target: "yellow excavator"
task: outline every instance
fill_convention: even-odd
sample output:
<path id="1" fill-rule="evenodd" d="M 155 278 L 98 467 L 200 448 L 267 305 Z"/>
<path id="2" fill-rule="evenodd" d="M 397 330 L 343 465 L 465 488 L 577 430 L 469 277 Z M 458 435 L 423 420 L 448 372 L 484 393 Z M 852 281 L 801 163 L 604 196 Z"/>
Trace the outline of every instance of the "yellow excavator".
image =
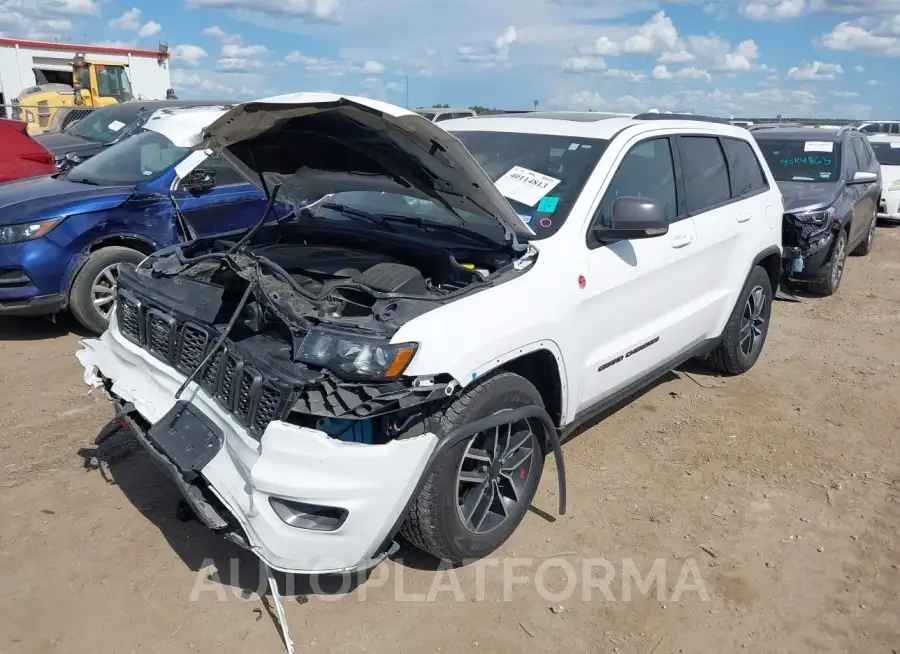
<path id="1" fill-rule="evenodd" d="M 13 102 L 17 106 L 13 117 L 26 122 L 28 133 L 32 135 L 40 134 L 50 130 L 52 124 L 60 124 L 53 119 L 60 110 L 67 113 L 71 111 L 69 107 L 75 109 L 83 107 L 100 107 L 123 102 L 133 99 L 127 66 L 117 63 L 109 63 L 94 61 L 87 62 L 83 53 L 76 53 L 73 59 L 71 85 L 64 83 L 50 83 L 46 80 L 37 79 L 38 85 L 25 89 Z"/>

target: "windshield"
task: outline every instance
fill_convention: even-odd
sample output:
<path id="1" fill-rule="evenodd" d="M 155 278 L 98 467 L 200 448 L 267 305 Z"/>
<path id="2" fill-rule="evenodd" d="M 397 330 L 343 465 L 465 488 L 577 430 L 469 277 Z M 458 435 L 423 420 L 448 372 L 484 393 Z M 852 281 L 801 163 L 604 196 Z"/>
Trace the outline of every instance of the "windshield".
<path id="1" fill-rule="evenodd" d="M 535 239 L 542 239 L 552 235 L 561 227 L 608 144 L 606 140 L 553 135 L 479 131 L 458 131 L 453 133 L 465 146 L 501 191 L 519 215 L 536 233 Z M 328 201 L 342 204 L 377 214 L 398 215 L 461 226 L 501 240 L 505 230 L 496 220 L 462 211 L 458 213 L 467 224 L 463 224 L 443 207 L 430 201 L 404 195 L 368 191 L 337 193 Z M 528 180 L 549 180 L 549 191 L 535 190 L 529 187 Z"/>
<path id="2" fill-rule="evenodd" d="M 175 145 L 164 136 L 156 132 L 143 131 L 138 134 L 104 150 L 71 169 L 64 177 L 70 181 L 106 186 L 135 185 L 155 179 L 188 154 L 189 150 Z"/>
<path id="3" fill-rule="evenodd" d="M 821 182 L 832 182 L 840 179 L 841 163 L 840 158 L 841 144 L 830 141 L 824 141 L 793 139 L 758 139 L 758 144 L 773 174 L 776 181 Z"/>
<path id="4" fill-rule="evenodd" d="M 127 126 L 131 124 L 137 117 L 139 113 L 139 108 L 132 106 L 117 106 L 95 110 L 90 113 L 67 130 L 67 133 L 92 141 L 102 143 L 109 143 L 115 140 Z"/>
<path id="5" fill-rule="evenodd" d="M 900 141 L 896 142 L 870 142 L 877 160 L 881 165 L 892 166 L 900 166 Z"/>

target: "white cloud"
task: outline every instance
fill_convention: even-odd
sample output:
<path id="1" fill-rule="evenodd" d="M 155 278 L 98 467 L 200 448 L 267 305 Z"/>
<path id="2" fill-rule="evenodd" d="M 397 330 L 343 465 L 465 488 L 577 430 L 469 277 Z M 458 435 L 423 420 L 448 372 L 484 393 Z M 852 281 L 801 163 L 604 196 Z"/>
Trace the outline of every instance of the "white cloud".
<path id="1" fill-rule="evenodd" d="M 708 71 L 692 67 L 687 67 L 677 70 L 674 77 L 686 79 L 704 80 L 708 82 L 711 81 L 712 77 Z"/>
<path id="2" fill-rule="evenodd" d="M 580 73 L 605 70 L 607 67 L 605 60 L 601 57 L 573 57 L 563 61 L 563 71 L 569 73 Z"/>
<path id="3" fill-rule="evenodd" d="M 255 0 L 251 3 L 241 0 L 186 0 L 189 8 L 234 10 L 235 11 L 247 11 L 257 14 L 268 16 L 299 18 L 312 22 L 336 22 L 338 18 L 338 12 L 341 2 L 337 0 Z"/>
<path id="4" fill-rule="evenodd" d="M 763 21 L 767 20 L 772 21 L 778 21 L 792 19 L 804 14 L 808 8 L 807 0 L 754 0 L 743 5 L 741 12 L 744 16 L 752 20 Z"/>
<path id="5" fill-rule="evenodd" d="M 138 32 L 138 38 L 148 38 L 156 35 L 160 33 L 161 29 L 161 25 L 154 21 L 150 21 L 142 25 Z"/>
<path id="6" fill-rule="evenodd" d="M 142 12 L 139 8 L 133 8 L 126 11 L 123 14 L 109 22 L 109 26 L 114 29 L 133 31 L 140 29 Z"/>
<path id="7" fill-rule="evenodd" d="M 156 35 L 160 33 L 162 28 L 160 24 L 154 21 L 149 21 L 142 24 L 142 12 L 139 8 L 133 7 L 109 22 L 109 27 L 117 30 L 138 32 L 138 38 L 148 38 Z"/>
<path id="8" fill-rule="evenodd" d="M 833 81 L 844 72 L 843 67 L 839 64 L 831 64 L 818 61 L 814 61 L 808 64 L 804 64 L 799 67 L 791 67 L 787 72 L 787 78 L 798 81 Z"/>
<path id="9" fill-rule="evenodd" d="M 598 69 L 607 62 L 591 64 L 590 59 L 631 54 L 655 57 L 657 62 L 664 67 L 657 73 L 665 76 L 668 64 L 702 61 L 707 64 L 708 71 L 721 72 L 748 71 L 758 67 L 756 61 L 759 55 L 758 47 L 753 40 L 746 40 L 734 47 L 727 41 L 716 35 L 681 37 L 671 19 L 662 11 L 658 11 L 643 25 L 631 28 L 631 32 L 616 39 L 606 35 L 599 37 L 590 45 L 579 49 L 580 56 L 567 59 L 562 67 L 570 72 L 584 72 Z"/>
<path id="10" fill-rule="evenodd" d="M 370 76 L 380 75 L 386 72 L 386 66 L 380 62 L 374 60 L 370 60 L 360 63 L 356 63 L 348 61 L 309 57 L 298 51 L 293 51 L 284 58 L 284 63 L 291 65 L 301 65 L 306 72 L 331 76 L 343 76 L 349 74 L 360 74 Z"/>
<path id="11" fill-rule="evenodd" d="M 855 98 L 860 96 L 859 92 L 851 91 L 832 91 L 831 94 L 837 97 L 846 98 Z"/>
<path id="12" fill-rule="evenodd" d="M 371 75 L 376 75 L 384 73 L 386 69 L 384 65 L 379 62 L 372 60 L 368 60 L 363 64 L 362 71 L 363 73 Z"/>
<path id="13" fill-rule="evenodd" d="M 508 60 L 511 46 L 517 41 L 517 32 L 515 26 L 508 26 L 502 34 L 494 38 L 490 48 L 466 46 L 462 46 L 457 49 L 457 55 L 460 60 L 470 62 L 475 62 L 483 65 L 483 67 L 491 67 L 498 62 L 504 62 Z"/>
<path id="14" fill-rule="evenodd" d="M 656 80 L 665 80 L 672 79 L 673 77 L 672 73 L 668 71 L 665 65 L 658 65 L 653 68 L 651 74 L 652 78 Z"/>
<path id="15" fill-rule="evenodd" d="M 858 51 L 876 56 L 895 57 L 900 57 L 900 13 L 889 23 L 877 23 L 864 19 L 856 21 L 848 21 L 842 22 L 822 37 L 821 42 L 825 48 L 835 51 Z"/>
<path id="16" fill-rule="evenodd" d="M 820 104 L 820 98 L 809 90 L 797 90 L 769 89 L 754 91 L 731 91 L 715 88 L 711 90 L 675 87 L 669 92 L 661 95 L 656 89 L 642 96 L 632 93 L 617 96 L 601 96 L 592 91 L 578 90 L 559 95 L 550 102 L 554 106 L 567 109 L 590 109 L 602 111 L 641 112 L 656 108 L 660 111 L 685 112 L 693 111 L 709 115 L 730 116 L 774 116 L 778 114 L 791 117 L 809 117 L 822 114 L 825 110 Z M 827 111 L 832 112 L 834 107 L 828 106 Z"/>
<path id="17" fill-rule="evenodd" d="M 867 86 L 881 86 L 884 84 L 881 80 L 872 79 L 868 80 L 864 83 Z"/>
<path id="18" fill-rule="evenodd" d="M 853 69 L 855 73 L 861 73 L 865 72 L 865 67 L 861 65 L 855 65 Z"/>
<path id="19" fill-rule="evenodd" d="M 639 82 L 647 80 L 647 75 L 636 71 L 632 71 L 617 69 L 609 69 L 600 73 L 600 77 L 610 79 L 620 79 L 632 82 Z"/>
<path id="20" fill-rule="evenodd" d="M 191 44 L 182 44 L 174 46 L 171 52 L 173 61 L 183 62 L 193 66 L 198 64 L 201 59 L 205 58 L 209 55 L 204 49 L 199 46 Z"/>
<path id="21" fill-rule="evenodd" d="M 77 28 L 74 20 L 100 15 L 100 0 L 0 0 L 0 36 L 40 40 L 59 40 Z"/>
<path id="22" fill-rule="evenodd" d="M 217 39 L 221 44 L 220 55 L 215 66 L 217 70 L 229 72 L 247 72 L 262 68 L 264 59 L 269 53 L 269 49 L 262 45 L 245 45 L 240 35 L 229 33 L 214 25 L 201 30 L 203 35 Z"/>
<path id="23" fill-rule="evenodd" d="M 263 78 L 257 74 L 235 73 L 218 73 L 211 71 L 189 71 L 182 69 L 172 69 L 171 78 L 174 87 L 179 97 L 207 97 L 212 94 L 220 94 L 224 96 L 240 95 L 245 96 L 259 96 L 262 92 L 260 88 L 263 82 Z"/>

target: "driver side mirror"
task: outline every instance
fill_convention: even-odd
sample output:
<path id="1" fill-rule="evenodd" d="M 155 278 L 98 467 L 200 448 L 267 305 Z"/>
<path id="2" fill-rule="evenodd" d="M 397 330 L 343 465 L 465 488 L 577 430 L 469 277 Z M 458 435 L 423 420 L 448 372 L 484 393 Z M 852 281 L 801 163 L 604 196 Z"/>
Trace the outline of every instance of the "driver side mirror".
<path id="1" fill-rule="evenodd" d="M 196 193 L 205 193 L 216 187 L 216 174 L 215 170 L 198 168 L 189 173 L 185 181 L 185 190 Z"/>
<path id="2" fill-rule="evenodd" d="M 849 183 L 852 184 L 863 184 L 872 183 L 877 181 L 878 177 L 877 173 L 870 172 L 864 171 L 857 171 L 851 179 Z"/>
<path id="3" fill-rule="evenodd" d="M 667 234 L 669 226 L 669 219 L 665 203 L 656 199 L 631 196 L 624 196 L 616 199 L 613 204 L 610 227 L 595 226 L 592 231 L 596 239 L 601 243 L 623 240 L 650 238 Z"/>

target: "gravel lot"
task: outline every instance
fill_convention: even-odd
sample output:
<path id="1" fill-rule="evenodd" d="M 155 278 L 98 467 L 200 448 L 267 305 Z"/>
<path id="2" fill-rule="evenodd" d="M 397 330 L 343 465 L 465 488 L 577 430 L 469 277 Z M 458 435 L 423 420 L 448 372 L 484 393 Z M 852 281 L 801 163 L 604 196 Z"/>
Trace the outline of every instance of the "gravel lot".
<path id="1" fill-rule="evenodd" d="M 768 342 L 760 363 L 745 377 L 721 379 L 693 367 L 674 373 L 565 445 L 569 480 L 569 515 L 556 517 L 555 469 L 549 462 L 532 512 L 495 560 L 449 573 L 408 549 L 375 570 L 367 583 L 341 588 L 341 579 L 278 578 L 294 588 L 284 607 L 298 652 L 546 651 L 551 652 L 898 652 L 900 641 L 900 228 L 882 227 L 870 258 L 851 258 L 838 296 L 776 303 Z M 198 526 L 175 518 L 176 491 L 119 432 L 98 447 L 93 444 L 112 416 L 103 396 L 87 394 L 74 353 L 79 338 L 69 322 L 3 320 L 0 332 L 0 652 L 283 652 L 270 612 L 254 594 L 260 578 L 255 560 Z M 645 578 L 657 560 L 666 583 L 645 593 L 622 579 L 630 564 Z M 600 559 L 614 574 L 608 597 L 589 581 L 606 573 Z M 575 576 L 568 594 L 566 569 Z"/>

